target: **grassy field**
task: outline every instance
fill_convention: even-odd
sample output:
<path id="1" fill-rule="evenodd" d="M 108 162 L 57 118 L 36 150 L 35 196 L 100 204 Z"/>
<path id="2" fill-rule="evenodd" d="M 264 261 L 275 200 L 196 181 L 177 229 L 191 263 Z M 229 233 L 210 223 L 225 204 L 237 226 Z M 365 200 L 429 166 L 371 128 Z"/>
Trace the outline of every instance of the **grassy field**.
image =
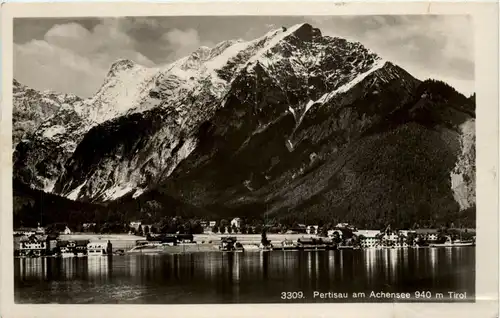
<path id="1" fill-rule="evenodd" d="M 139 236 L 124 234 L 108 234 L 74 233 L 76 234 L 62 235 L 58 236 L 60 240 L 88 240 L 92 242 L 97 241 L 110 241 L 114 250 L 119 249 L 128 250 L 135 246 L 135 242 L 138 240 L 144 240 L 147 238 Z M 261 234 L 255 234 L 196 234 L 194 237 L 195 242 L 200 243 L 218 245 L 222 237 L 231 236 L 237 238 L 237 241 L 243 244 L 259 244 L 261 240 Z M 279 244 L 286 239 L 287 240 L 297 241 L 298 238 L 313 237 L 317 237 L 316 235 L 300 234 L 268 234 L 267 236 L 273 245 Z"/>
<path id="2" fill-rule="evenodd" d="M 138 240 L 144 240 L 147 238 L 138 236 L 125 234 L 104 234 L 82 233 L 74 233 L 76 234 L 62 235 L 59 236 L 59 240 L 88 240 L 92 242 L 99 241 L 110 241 L 114 250 L 118 249 L 122 249 L 127 250 L 135 246 L 135 242 Z"/>

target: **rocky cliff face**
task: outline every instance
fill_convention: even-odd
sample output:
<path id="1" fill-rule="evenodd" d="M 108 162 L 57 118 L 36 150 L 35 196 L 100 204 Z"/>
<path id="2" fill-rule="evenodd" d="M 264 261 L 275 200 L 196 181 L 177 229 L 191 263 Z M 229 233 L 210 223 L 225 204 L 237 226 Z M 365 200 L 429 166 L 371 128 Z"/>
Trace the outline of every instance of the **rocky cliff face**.
<path id="1" fill-rule="evenodd" d="M 64 106 L 70 105 L 79 102 L 80 98 L 71 94 L 60 94 L 53 92 L 39 92 L 24 85 L 15 80 L 13 82 L 13 121 L 14 125 L 13 130 L 13 146 L 14 148 L 22 139 L 31 135 L 37 128 L 40 124 L 58 112 Z"/>
<path id="2" fill-rule="evenodd" d="M 94 97 L 57 112 L 27 142 L 17 145 L 15 161 L 16 176 L 24 182 L 75 200 L 95 202 L 108 202 L 121 198 L 142 199 L 150 190 L 223 215 L 259 215 L 266 213 L 281 218 L 308 215 L 312 218 L 339 217 L 366 222 L 375 219 L 397 219 L 400 212 L 410 216 L 406 221 L 431 220 L 444 213 L 456 213 L 475 204 L 474 103 L 443 83 L 418 81 L 400 67 L 382 59 L 359 43 L 323 36 L 320 31 L 307 24 L 272 31 L 255 41 L 225 41 L 213 48 L 202 47 L 190 55 L 163 68 L 147 69 L 126 60 L 119 61 L 113 65 L 104 84 Z"/>

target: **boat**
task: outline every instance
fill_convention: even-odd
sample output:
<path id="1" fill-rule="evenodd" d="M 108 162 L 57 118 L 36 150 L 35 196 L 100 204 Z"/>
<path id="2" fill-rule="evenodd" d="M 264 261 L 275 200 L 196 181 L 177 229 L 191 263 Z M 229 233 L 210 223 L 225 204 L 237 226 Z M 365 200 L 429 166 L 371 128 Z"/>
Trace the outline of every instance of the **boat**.
<path id="1" fill-rule="evenodd" d="M 115 255 L 119 255 L 120 256 L 125 255 L 125 251 L 121 249 L 118 250 L 112 253 Z"/>
<path id="2" fill-rule="evenodd" d="M 461 241 L 451 241 L 453 242 L 438 243 L 428 245 L 431 247 L 460 247 L 475 246 L 475 243 L 473 242 Z"/>
<path id="3" fill-rule="evenodd" d="M 269 244 L 265 245 L 261 243 L 260 242 L 259 249 L 260 251 L 269 252 L 267 251 L 272 251 L 273 249 L 273 248 L 272 244 Z"/>
<path id="4" fill-rule="evenodd" d="M 285 240 L 281 242 L 282 247 L 277 247 L 274 249 L 279 250 L 298 250 L 300 249 L 298 245 L 299 244 L 297 244 L 290 240 L 286 240 L 285 238 Z"/>
<path id="5" fill-rule="evenodd" d="M 242 244 L 236 241 L 236 237 L 223 237 L 220 242 L 219 249 L 220 251 L 231 252 L 243 252 L 244 248 Z"/>
<path id="6" fill-rule="evenodd" d="M 329 239 L 319 238 L 314 238 L 310 237 L 312 238 L 300 238 L 297 240 L 297 244 L 299 249 L 307 251 L 328 250 L 333 250 L 342 248 L 341 246 L 337 246 L 334 242 Z M 343 248 L 348 248 L 352 249 L 352 246 L 347 246 Z"/>
<path id="7" fill-rule="evenodd" d="M 58 255 L 63 258 L 66 258 L 75 257 L 75 253 L 68 248 L 67 247 L 63 247 L 62 249 L 61 247 L 60 253 Z"/>
<path id="8" fill-rule="evenodd" d="M 150 242 L 152 243 L 140 244 L 138 245 L 129 250 L 128 253 L 145 253 L 156 252 L 160 252 L 162 248 L 162 244 L 160 243 Z"/>
<path id="9" fill-rule="evenodd" d="M 245 251 L 260 251 L 259 246 L 256 244 L 243 244 L 243 247 Z"/>
<path id="10" fill-rule="evenodd" d="M 242 244 L 238 242 L 236 242 L 234 246 L 234 251 L 237 252 L 244 252 L 244 248 Z"/>
<path id="11" fill-rule="evenodd" d="M 472 241 L 464 241 L 459 239 L 455 240 L 452 240 L 449 236 L 445 239 L 447 240 L 443 243 L 435 243 L 428 245 L 431 247 L 458 247 L 475 246 L 475 242 L 471 240 Z"/>

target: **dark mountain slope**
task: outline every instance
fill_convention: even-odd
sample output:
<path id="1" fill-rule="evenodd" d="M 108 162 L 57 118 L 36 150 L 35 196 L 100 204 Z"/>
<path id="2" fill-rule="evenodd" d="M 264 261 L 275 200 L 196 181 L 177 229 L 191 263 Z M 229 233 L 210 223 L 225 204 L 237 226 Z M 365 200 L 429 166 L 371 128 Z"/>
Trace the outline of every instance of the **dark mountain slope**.
<path id="1" fill-rule="evenodd" d="M 455 168 L 460 149 L 460 125 L 473 117 L 474 105 L 455 91 L 449 92 L 445 84 L 433 81 L 419 82 L 399 68 L 390 64 L 373 74 L 347 92 L 334 97 L 326 104 L 313 106 L 298 128 L 294 130 L 291 115 L 277 116 L 263 132 L 254 135 L 255 127 L 245 128 L 252 120 L 235 120 L 232 113 L 218 112 L 206 130 L 198 148 L 181 163 L 165 183 L 164 191 L 197 205 L 214 209 L 226 215 L 251 215 L 267 213 L 279 219 L 292 217 L 296 219 L 323 220 L 328 218 L 345 219 L 372 226 L 376 223 L 396 222 L 407 226 L 417 222 L 431 224 L 461 219 L 470 225 L 475 222 L 473 216 L 463 217 L 458 214 L 459 206 L 454 198 L 450 175 Z M 293 151 L 286 147 L 288 137 L 293 130 Z M 228 123 L 240 123 L 237 128 L 230 130 Z M 276 104 L 266 103 L 271 110 L 276 108 Z"/>
<path id="2" fill-rule="evenodd" d="M 128 222 L 136 220 L 141 220 L 146 223 L 156 221 L 165 216 L 190 218 L 203 216 L 208 217 L 216 217 L 210 211 L 187 204 L 168 196 L 151 191 L 136 200 L 126 196 L 116 201 L 105 204 L 99 204 L 76 201 L 28 187 L 21 182 L 14 180 L 13 187 L 13 213 L 14 227 L 25 226 L 35 226 L 39 223 L 43 225 L 57 223 L 64 223 L 75 229 L 84 223 L 93 222 L 100 224 L 107 222 Z"/>

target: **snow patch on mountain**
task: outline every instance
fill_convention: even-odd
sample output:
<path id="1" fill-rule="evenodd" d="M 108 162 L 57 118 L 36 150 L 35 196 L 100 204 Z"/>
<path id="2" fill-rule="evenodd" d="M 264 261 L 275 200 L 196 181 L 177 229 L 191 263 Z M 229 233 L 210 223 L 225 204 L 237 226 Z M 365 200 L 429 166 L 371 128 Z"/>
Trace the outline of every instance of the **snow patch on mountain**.
<path id="1" fill-rule="evenodd" d="M 66 132 L 66 128 L 63 126 L 59 125 L 55 125 L 55 126 L 48 127 L 43 133 L 43 137 L 45 138 L 49 138 L 50 139 L 55 137 L 55 136 L 64 134 Z"/>
<path id="2" fill-rule="evenodd" d="M 77 200 L 77 199 L 82 188 L 85 186 L 86 182 L 83 182 L 83 183 L 70 192 L 67 196 L 68 199 L 73 200 Z"/>
<path id="3" fill-rule="evenodd" d="M 127 113 L 130 109 L 138 106 L 148 95 L 149 91 L 154 85 L 154 76 L 158 73 L 158 68 L 147 68 L 136 64 L 130 61 L 125 63 L 121 60 L 114 63 L 104 83 L 97 93 L 91 98 L 84 101 L 76 110 L 80 115 L 88 119 L 92 122 L 98 124 Z M 148 110 L 148 107 L 143 108 Z"/>
<path id="4" fill-rule="evenodd" d="M 167 170 L 164 174 L 164 177 L 168 177 L 174 170 L 180 162 L 190 155 L 192 151 L 196 148 L 197 144 L 197 140 L 193 138 L 188 138 L 182 145 L 178 151 L 174 154 L 173 155 L 173 164 L 170 165 Z"/>
<path id="5" fill-rule="evenodd" d="M 247 65 L 251 65 L 254 62 L 258 61 L 266 65 L 267 65 L 271 62 L 270 59 L 266 58 L 265 55 L 272 48 L 277 45 L 280 41 L 284 39 L 288 36 L 292 34 L 306 24 L 304 23 L 300 24 L 297 24 L 289 28 L 285 31 L 282 29 L 274 30 L 267 33 L 263 38 L 270 38 L 265 47 L 259 50 L 253 57 L 249 59 Z"/>
<path id="6" fill-rule="evenodd" d="M 45 179 L 44 186 L 42 190 L 47 193 L 50 193 L 53 189 L 55 185 L 56 181 L 57 180 L 53 180 Z"/>
<path id="7" fill-rule="evenodd" d="M 119 198 L 135 190 L 135 185 L 121 185 L 113 187 L 112 187 L 106 190 L 103 195 L 103 200 L 105 201 L 114 200 Z"/>
<path id="8" fill-rule="evenodd" d="M 329 93 L 326 93 L 320 98 L 315 102 L 310 104 L 311 105 L 318 103 L 324 103 L 329 101 L 335 96 L 346 92 L 362 81 L 368 76 L 374 72 L 382 68 L 388 62 L 383 59 L 377 57 L 376 61 L 371 69 L 361 74 L 357 74 L 354 78 L 344 85 L 333 91 Z"/>
<path id="9" fill-rule="evenodd" d="M 314 105 L 323 104 L 329 101 L 337 95 L 344 93 L 348 91 L 361 82 L 368 76 L 378 70 L 382 68 L 386 65 L 387 61 L 377 57 L 372 67 L 367 71 L 363 73 L 357 74 L 345 84 L 334 90 L 326 93 L 322 95 L 319 99 L 315 100 L 309 100 L 305 106 L 304 110 L 297 122 L 297 128 L 305 117 L 307 113 Z M 294 113 L 292 113 L 296 119 L 297 119 Z"/>

